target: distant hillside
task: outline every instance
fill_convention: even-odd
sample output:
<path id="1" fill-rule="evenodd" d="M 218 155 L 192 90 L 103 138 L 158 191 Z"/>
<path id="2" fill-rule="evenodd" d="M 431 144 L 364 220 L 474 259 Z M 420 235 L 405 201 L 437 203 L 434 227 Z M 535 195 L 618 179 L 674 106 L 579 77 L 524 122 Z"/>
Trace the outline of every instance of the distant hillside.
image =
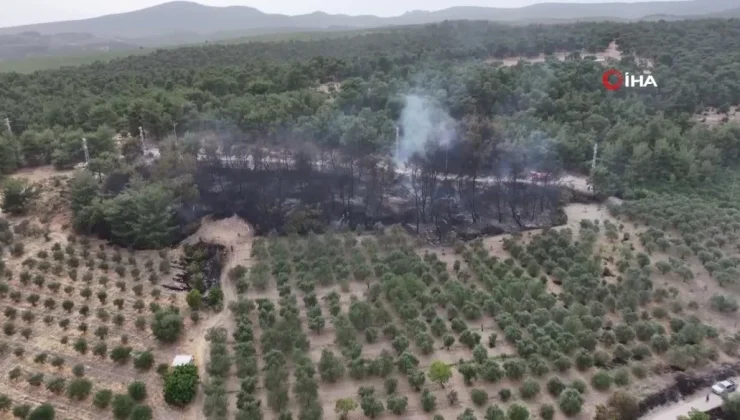
<path id="1" fill-rule="evenodd" d="M 254 8 L 243 6 L 213 7 L 185 1 L 175 1 L 136 11 L 81 20 L 38 24 L 4 28 L 0 28 L 0 34 L 6 34 L 33 31 L 45 34 L 68 32 L 85 32 L 101 37 L 135 38 L 161 36 L 176 33 L 198 33 L 202 34 L 272 28 L 325 29 L 332 27 L 354 28 L 431 23 L 446 20 L 489 20 L 500 21 L 589 19 L 595 17 L 619 19 L 638 19 L 644 16 L 662 14 L 689 16 L 719 12 L 738 7 L 738 0 L 693 0 L 689 1 L 659 1 L 639 3 L 598 3 L 594 4 L 556 3 L 543 3 L 517 8 L 456 7 L 434 12 L 414 11 L 395 17 L 333 15 L 321 12 L 294 16 L 264 13 Z"/>
<path id="2" fill-rule="evenodd" d="M 437 11 L 414 11 L 395 17 L 333 15 L 321 12 L 294 16 L 264 13 L 254 8 L 244 6 L 212 7 L 186 1 L 175 1 L 136 11 L 81 20 L 46 23 L 4 28 L 0 28 L 0 60 L 15 59 L 24 57 L 100 51 L 197 43 L 235 38 L 286 33 L 360 29 L 432 23 L 447 20 L 485 20 L 515 23 L 562 23 L 587 20 L 612 20 L 617 21 L 636 20 L 649 16 L 651 20 L 664 16 L 669 20 L 701 17 L 720 17 L 737 16 L 740 0 L 675 0 L 638 3 L 544 3 L 518 8 L 457 7 Z M 84 34 L 89 38 L 82 43 L 75 41 L 63 42 L 65 34 Z M 6 37 L 25 33 L 22 39 Z"/>

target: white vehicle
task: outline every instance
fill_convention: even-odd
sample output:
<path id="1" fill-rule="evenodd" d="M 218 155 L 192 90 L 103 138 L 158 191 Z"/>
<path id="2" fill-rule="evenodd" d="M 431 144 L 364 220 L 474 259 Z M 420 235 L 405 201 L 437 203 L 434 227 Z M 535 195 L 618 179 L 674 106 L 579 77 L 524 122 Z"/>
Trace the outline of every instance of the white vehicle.
<path id="1" fill-rule="evenodd" d="M 737 384 L 732 380 L 726 380 L 717 383 L 712 386 L 712 392 L 720 396 L 722 396 L 734 392 L 737 388 Z"/>

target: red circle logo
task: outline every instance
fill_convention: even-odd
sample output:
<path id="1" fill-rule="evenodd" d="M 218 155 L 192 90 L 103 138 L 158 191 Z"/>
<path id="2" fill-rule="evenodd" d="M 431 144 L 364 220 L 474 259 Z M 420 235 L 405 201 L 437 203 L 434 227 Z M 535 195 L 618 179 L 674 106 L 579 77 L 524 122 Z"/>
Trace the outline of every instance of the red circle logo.
<path id="1" fill-rule="evenodd" d="M 618 70 L 614 69 L 609 69 L 603 73 L 602 78 L 602 83 L 607 90 L 614 91 L 619 90 L 622 86 L 624 81 L 624 77 L 622 73 Z M 611 76 L 616 76 L 617 79 L 616 82 L 611 82 L 610 79 Z"/>

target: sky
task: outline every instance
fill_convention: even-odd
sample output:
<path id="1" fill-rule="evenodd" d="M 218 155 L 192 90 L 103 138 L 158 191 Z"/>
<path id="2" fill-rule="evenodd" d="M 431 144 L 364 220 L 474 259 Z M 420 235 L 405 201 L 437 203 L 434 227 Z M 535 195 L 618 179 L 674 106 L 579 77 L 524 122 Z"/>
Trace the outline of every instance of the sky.
<path id="1" fill-rule="evenodd" d="M 199 0 L 198 3 L 216 6 L 243 5 L 253 7 L 267 13 L 277 13 L 293 15 L 321 11 L 334 14 L 340 13 L 353 15 L 368 14 L 387 17 L 399 15 L 411 10 L 428 10 L 433 11 L 455 6 L 519 7 L 542 2 L 533 0 L 366 0 Z M 0 3 L 7 3 L 0 14 L 0 27 L 14 26 L 35 23 L 81 19 L 141 9 L 165 2 L 161 0 L 115 0 L 111 1 L 91 0 L 2 0 Z M 571 3 L 594 3 L 616 1 L 614 0 L 558 0 Z M 649 0 L 630 0 L 634 2 Z"/>

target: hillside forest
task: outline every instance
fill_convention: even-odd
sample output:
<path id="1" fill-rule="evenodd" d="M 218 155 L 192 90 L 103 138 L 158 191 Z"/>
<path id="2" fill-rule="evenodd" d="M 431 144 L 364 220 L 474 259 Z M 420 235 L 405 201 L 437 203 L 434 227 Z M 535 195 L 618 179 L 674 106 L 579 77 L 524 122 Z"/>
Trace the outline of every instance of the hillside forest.
<path id="1" fill-rule="evenodd" d="M 365 196 L 365 211 L 383 201 L 384 158 L 393 155 L 398 123 L 411 97 L 419 97 L 452 120 L 451 145 L 447 144 L 444 172 L 457 176 L 460 191 L 468 191 L 470 217 L 476 221 L 476 181 L 486 176 L 521 178 L 529 170 L 589 173 L 594 143 L 600 148 L 592 179 L 595 193 L 626 197 L 642 188 L 664 185 L 695 187 L 723 177 L 740 155 L 740 127 L 731 123 L 710 127 L 691 118 L 711 106 L 723 112 L 740 103 L 740 19 L 694 21 L 511 26 L 485 22 L 447 22 L 330 39 L 178 48 L 79 67 L 20 74 L 0 73 L 0 106 L 10 120 L 12 132 L 4 131 L 0 139 L 0 173 L 11 173 L 19 168 L 51 164 L 62 170 L 85 160 L 79 139 L 86 137 L 91 159 L 89 171 L 74 178 L 72 203 L 78 229 L 98 232 L 125 245 L 155 247 L 172 241 L 174 226 L 193 219 L 200 196 L 211 194 L 220 164 L 211 163 L 210 172 L 202 173 L 199 155 L 215 156 L 216 152 L 234 154 L 257 146 L 291 151 L 293 158 L 278 164 L 266 159 L 261 163 L 278 172 L 341 156 L 337 190 L 321 192 L 346 202 L 355 194 L 355 178 L 377 187 Z M 611 66 L 637 74 L 647 63 L 659 86 L 655 89 L 606 91 L 600 82 L 605 66 L 590 55 L 604 50 L 615 41 L 623 57 Z M 442 146 L 425 138 L 426 145 L 409 157 L 431 172 Z M 152 167 L 142 155 L 139 126 L 163 154 Z M 541 54 L 551 57 L 541 63 L 502 66 L 500 60 L 516 56 L 532 57 Z M 508 193 L 513 215 L 518 191 Z M 161 226 L 157 234 L 143 230 L 145 225 Z M 564 61 L 549 56 L 557 52 L 569 52 Z M 123 134 L 118 155 L 114 135 Z M 265 209 L 281 206 L 263 199 Z M 259 170 L 253 163 L 240 170 Z M 298 230 L 315 230 L 303 224 Z M 173 201 L 184 205 L 173 209 Z"/>

